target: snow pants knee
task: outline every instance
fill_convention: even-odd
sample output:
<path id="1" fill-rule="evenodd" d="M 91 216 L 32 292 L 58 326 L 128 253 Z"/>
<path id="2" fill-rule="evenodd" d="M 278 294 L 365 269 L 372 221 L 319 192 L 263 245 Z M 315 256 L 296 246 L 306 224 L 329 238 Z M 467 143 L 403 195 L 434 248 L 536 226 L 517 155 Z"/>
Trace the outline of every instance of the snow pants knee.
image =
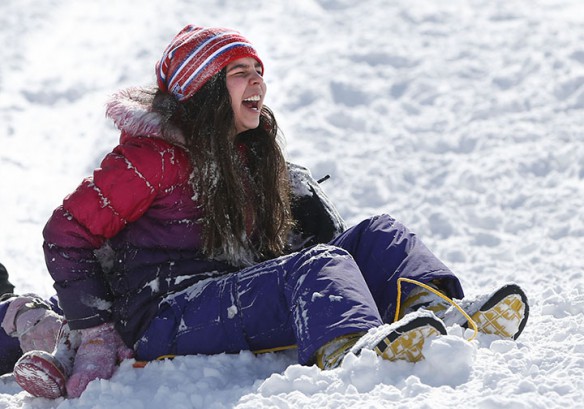
<path id="1" fill-rule="evenodd" d="M 426 282 L 438 279 L 448 283 L 450 294 L 457 297 L 463 295 L 458 280 L 407 228 L 387 215 L 383 215 L 366 220 L 345 232 L 328 244 L 322 244 L 232 273 L 202 281 L 182 292 L 167 296 L 160 304 L 159 312 L 135 346 L 137 359 L 150 360 L 169 353 L 178 355 L 227 353 L 245 350 L 257 350 L 297 344 L 299 363 L 310 365 L 318 348 L 338 336 L 367 330 L 392 320 L 397 293 L 396 284 L 398 277 L 407 277 Z"/>
<path id="2" fill-rule="evenodd" d="M 329 244 L 345 249 L 351 254 L 359 268 L 374 299 L 383 321 L 390 324 L 394 319 L 397 297 L 397 280 L 402 277 L 412 279 L 423 283 L 440 282 L 440 289 L 446 292 L 449 297 L 462 299 L 464 295 L 460 282 L 450 269 L 443 264 L 423 243 L 418 237 L 405 226 L 388 215 L 383 214 L 365 220 L 344 232 Z M 402 288 L 402 295 L 404 299 L 413 288 L 413 284 L 403 283 Z"/>

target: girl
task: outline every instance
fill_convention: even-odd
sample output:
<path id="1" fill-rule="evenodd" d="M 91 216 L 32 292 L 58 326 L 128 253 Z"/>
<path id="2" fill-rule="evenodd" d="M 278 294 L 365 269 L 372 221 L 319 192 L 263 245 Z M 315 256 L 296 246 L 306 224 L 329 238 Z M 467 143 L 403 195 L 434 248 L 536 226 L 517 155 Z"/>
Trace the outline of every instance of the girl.
<path id="1" fill-rule="evenodd" d="M 19 384 L 34 395 L 48 397 L 79 396 L 92 379 L 110 377 L 118 360 L 135 354 L 138 360 L 151 360 L 163 355 L 211 354 L 283 348 L 296 345 L 299 363 L 328 369 L 338 366 L 346 354 L 369 348 L 388 360 L 420 360 L 425 339 L 446 333 L 444 319 L 450 325 L 456 320 L 441 297 L 464 298 L 459 280 L 406 227 L 387 215 L 375 216 L 348 230 L 307 170 L 286 163 L 277 142 L 278 128 L 273 114 L 265 105 L 264 64 L 249 41 L 231 29 L 188 26 L 171 41 L 156 66 L 157 89 L 130 89 L 116 95 L 106 110 L 121 131 L 120 143 L 93 173 L 55 211 L 44 229 L 46 260 L 66 321 L 54 352 L 30 351 L 19 360 L 14 371 Z M 523 329 L 528 313 L 526 295 L 516 286 L 505 286 L 486 301 L 468 306 L 483 331 L 515 339 Z M 407 298 L 400 309 L 401 294 Z M 424 306 L 423 312 L 407 314 Z"/>

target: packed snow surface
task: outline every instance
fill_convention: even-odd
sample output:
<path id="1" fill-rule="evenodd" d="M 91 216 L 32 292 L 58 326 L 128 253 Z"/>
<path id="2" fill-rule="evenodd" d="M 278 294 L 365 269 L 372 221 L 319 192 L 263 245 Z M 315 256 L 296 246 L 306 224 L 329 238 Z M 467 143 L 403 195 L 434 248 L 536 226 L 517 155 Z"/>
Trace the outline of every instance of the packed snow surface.
<path id="1" fill-rule="evenodd" d="M 52 283 L 43 263 L 41 230 L 52 211 L 115 144 L 119 134 L 103 115 L 107 96 L 124 87 L 154 82 L 154 65 L 169 40 L 187 23 L 233 27 L 242 32 L 255 43 L 266 66 L 267 103 L 275 112 L 286 138 L 288 160 L 310 167 L 315 178 L 332 175 L 322 186 L 350 225 L 377 213 L 389 213 L 410 227 L 460 276 L 468 295 L 482 294 L 506 282 L 517 282 L 527 291 L 531 305 L 531 319 L 518 342 L 498 340 L 483 334 L 470 343 L 459 326 L 426 347 L 426 360 L 416 364 L 382 361 L 371 353 L 348 357 L 339 369 L 325 372 L 296 364 L 295 351 L 257 356 L 250 354 L 182 357 L 136 369 L 126 360 L 111 380 L 94 380 L 79 399 L 50 401 L 31 397 L 8 378 L 0 383 L 0 407 L 5 408 L 335 408 L 581 408 L 584 399 L 584 4 L 579 0 L 361 0 L 231 1 L 143 0 L 109 1 L 37 0 L 2 0 L 0 7 L 0 196 L 0 260 L 8 269 L 18 291 L 52 295 Z"/>

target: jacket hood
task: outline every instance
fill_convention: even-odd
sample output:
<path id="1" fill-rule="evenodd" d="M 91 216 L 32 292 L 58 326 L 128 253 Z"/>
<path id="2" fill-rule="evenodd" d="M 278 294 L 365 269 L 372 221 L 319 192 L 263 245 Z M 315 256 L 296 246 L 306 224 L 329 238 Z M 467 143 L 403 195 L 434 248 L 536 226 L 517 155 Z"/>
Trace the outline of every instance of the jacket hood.
<path id="1" fill-rule="evenodd" d="M 164 139 L 172 143 L 183 145 L 185 142 L 184 137 L 178 129 L 167 126 L 164 131 L 162 124 L 163 118 L 159 113 L 151 111 L 152 103 L 156 90 L 155 88 L 132 87 L 119 91 L 112 95 L 106 105 L 106 116 L 112 119 L 117 128 L 122 131 L 123 135 L 133 136 L 156 137 Z"/>

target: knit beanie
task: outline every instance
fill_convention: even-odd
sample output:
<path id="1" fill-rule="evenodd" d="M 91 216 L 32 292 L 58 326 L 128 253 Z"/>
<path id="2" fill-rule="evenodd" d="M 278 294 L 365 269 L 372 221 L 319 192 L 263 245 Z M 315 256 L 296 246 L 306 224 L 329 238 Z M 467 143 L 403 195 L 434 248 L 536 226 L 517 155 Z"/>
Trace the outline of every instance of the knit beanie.
<path id="1" fill-rule="evenodd" d="M 240 58 L 251 57 L 257 60 L 261 65 L 263 71 L 263 64 L 251 43 L 238 32 L 227 28 L 201 27 L 187 25 L 174 38 L 165 50 L 161 59 L 156 65 L 157 84 L 162 91 L 172 93 L 180 101 L 185 101 L 195 94 L 208 80 L 230 63 Z"/>

